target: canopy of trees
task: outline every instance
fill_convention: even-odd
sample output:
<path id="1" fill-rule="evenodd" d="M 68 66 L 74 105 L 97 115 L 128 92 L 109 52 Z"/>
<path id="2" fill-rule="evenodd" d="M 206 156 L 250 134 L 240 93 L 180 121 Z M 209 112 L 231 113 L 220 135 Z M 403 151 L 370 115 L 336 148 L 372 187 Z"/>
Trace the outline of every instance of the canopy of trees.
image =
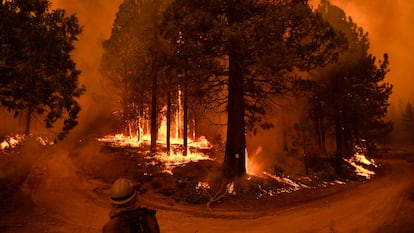
<path id="1" fill-rule="evenodd" d="M 388 100 L 392 90 L 392 85 L 384 81 L 385 77 L 389 70 L 388 54 L 384 54 L 382 61 L 378 61 L 369 51 L 368 35 L 349 18 L 347 18 L 344 11 L 325 0 L 318 6 L 318 11 L 338 30 L 344 33 L 348 41 L 348 48 L 340 57 L 337 63 L 331 65 L 321 71 L 313 84 L 309 86 L 312 91 L 311 104 L 311 115 L 318 135 L 320 150 L 324 152 L 324 134 L 332 129 L 335 133 L 336 143 L 336 153 L 338 158 L 353 155 L 354 145 L 360 145 L 362 139 L 371 141 L 383 137 L 386 132 L 391 130 L 391 123 L 384 120 L 389 105 Z"/>
<path id="2" fill-rule="evenodd" d="M 171 95 L 183 92 L 184 112 L 184 139 L 186 136 L 189 98 L 200 100 L 204 107 L 227 112 L 227 134 L 223 170 L 228 177 L 235 177 L 245 174 L 245 163 L 246 133 L 255 132 L 260 127 L 265 129 L 273 126 L 263 119 L 271 107 L 274 97 L 293 92 L 299 83 L 312 93 L 311 109 L 320 149 L 324 147 L 326 130 L 337 129 L 337 147 L 342 154 L 342 147 L 348 140 L 372 137 L 379 134 L 380 129 L 387 128 L 389 123 L 382 121 L 387 109 L 391 86 L 383 81 L 388 69 L 388 55 L 377 65 L 376 58 L 368 53 L 369 45 L 367 35 L 339 10 L 324 0 L 317 11 L 313 11 L 306 1 L 257 1 L 253 0 L 199 1 L 182 0 L 168 1 L 139 1 L 125 0 L 119 9 L 110 38 L 103 43 L 105 52 L 101 62 L 101 69 L 103 73 L 117 83 L 125 122 L 151 115 L 151 142 L 156 143 L 157 115 L 160 111 L 160 105 L 167 106 L 167 125 L 171 117 Z M 310 81 L 301 81 L 301 75 L 312 70 L 319 70 L 317 79 Z"/>
<path id="3" fill-rule="evenodd" d="M 210 71 L 210 75 L 218 84 L 208 87 L 211 96 L 222 96 L 217 92 L 222 90 L 222 85 L 227 85 L 225 97 L 228 116 L 227 125 L 226 149 L 223 168 L 227 176 L 232 177 L 239 176 L 245 173 L 245 135 L 247 129 L 254 130 L 257 126 L 270 127 L 262 121 L 262 117 L 270 106 L 269 101 L 272 96 L 282 94 L 288 90 L 293 70 L 307 71 L 324 65 L 335 59 L 342 47 L 343 43 L 342 37 L 318 14 L 312 11 L 306 1 L 255 1 L 251 0 L 239 1 L 200 1 L 176 0 L 166 9 L 164 24 L 164 34 L 172 41 L 176 41 L 179 35 L 191 44 L 192 54 L 200 53 L 204 55 L 199 57 L 216 60 L 221 67 Z M 224 81 L 217 76 L 225 76 Z"/>
<path id="4" fill-rule="evenodd" d="M 49 9 L 49 1 L 25 0 L 16 0 L 14 1 L 0 1 L 0 42 L 2 46 L 2 68 L 0 68 L 0 97 L 1 105 L 10 111 L 14 111 L 16 116 L 24 110 L 26 115 L 26 134 L 30 134 L 30 124 L 33 114 L 43 115 L 46 128 L 51 128 L 59 119 L 63 119 L 63 127 L 58 136 L 62 140 L 70 130 L 77 125 L 77 118 L 81 107 L 76 100 L 86 89 L 78 85 L 78 78 L 80 73 L 70 55 L 74 48 L 73 43 L 82 31 L 74 14 L 68 17 L 62 9 L 53 10 Z"/>

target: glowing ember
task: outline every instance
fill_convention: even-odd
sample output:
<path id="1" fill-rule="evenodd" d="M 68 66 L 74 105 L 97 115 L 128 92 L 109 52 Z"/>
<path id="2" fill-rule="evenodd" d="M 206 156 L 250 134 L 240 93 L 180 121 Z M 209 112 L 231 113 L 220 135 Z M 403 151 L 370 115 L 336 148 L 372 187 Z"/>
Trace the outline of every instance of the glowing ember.
<path id="1" fill-rule="evenodd" d="M 175 167 L 182 166 L 188 163 L 203 160 L 213 160 L 206 155 L 201 153 L 189 153 L 185 156 L 181 153 L 172 153 L 172 151 L 169 155 L 166 153 L 159 153 L 153 156 L 149 156 L 146 158 L 150 159 L 154 159 L 154 158 L 163 164 L 165 168 L 164 168 L 163 172 L 171 174 L 173 174 L 172 171 Z"/>
<path id="2" fill-rule="evenodd" d="M 43 146 L 52 145 L 55 143 L 51 141 L 48 140 L 50 139 L 40 137 L 39 135 L 37 138 L 36 136 L 36 139 L 39 143 L 43 145 Z"/>
<path id="3" fill-rule="evenodd" d="M 347 162 L 352 166 L 354 167 L 355 171 L 356 174 L 360 176 L 367 178 L 365 179 L 369 179 L 376 174 L 375 173 L 375 172 L 368 169 L 363 166 L 364 165 L 372 165 L 375 167 L 377 167 L 374 160 L 373 159 L 369 160 L 365 157 L 365 155 L 358 152 L 356 152 L 352 157 L 348 159 L 343 159 Z"/>
<path id="4" fill-rule="evenodd" d="M 109 143 L 113 146 L 118 147 L 131 147 L 135 148 L 140 147 L 144 140 L 138 140 L 138 136 L 126 136 L 123 134 L 118 134 L 114 135 L 107 135 L 102 138 L 98 138 L 98 141 Z"/>
<path id="5" fill-rule="evenodd" d="M 303 184 L 297 183 L 288 178 L 284 177 L 278 177 L 280 176 L 273 175 L 264 171 L 263 170 L 263 174 L 277 181 L 278 182 L 286 184 L 292 187 L 293 187 L 293 191 L 296 191 L 300 189 L 301 188 L 308 188 L 310 187 Z"/>
<path id="6" fill-rule="evenodd" d="M 196 190 L 203 189 L 209 189 L 211 188 L 209 184 L 206 182 L 199 181 L 196 187 Z"/>
<path id="7" fill-rule="evenodd" d="M 234 195 L 236 195 L 236 193 L 234 187 L 234 182 L 230 182 L 232 183 L 228 183 L 226 186 L 226 193 Z"/>

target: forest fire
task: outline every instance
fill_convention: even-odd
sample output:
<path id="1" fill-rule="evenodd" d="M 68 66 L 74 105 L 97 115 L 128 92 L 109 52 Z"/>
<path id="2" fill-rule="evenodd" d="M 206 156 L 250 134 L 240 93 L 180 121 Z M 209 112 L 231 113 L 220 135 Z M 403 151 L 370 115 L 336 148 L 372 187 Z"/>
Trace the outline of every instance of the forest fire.
<path id="1" fill-rule="evenodd" d="M 343 159 L 347 162 L 352 166 L 353 166 L 357 175 L 364 177 L 367 179 L 371 179 L 375 174 L 375 172 L 368 169 L 367 166 L 371 166 L 375 168 L 378 167 L 373 159 L 367 159 L 365 155 L 357 150 L 352 157 L 348 159 Z"/>
<path id="2" fill-rule="evenodd" d="M 5 137 L 3 141 L 1 142 L 0 143 L 0 152 L 5 150 L 8 149 L 12 149 L 14 148 L 24 140 L 24 135 L 16 135 L 14 136 L 9 136 Z"/>
<path id="3" fill-rule="evenodd" d="M 3 141 L 0 142 L 0 152 L 3 152 L 9 150 L 14 149 L 19 145 L 23 143 L 27 138 L 25 135 L 21 134 L 17 134 L 14 136 L 8 136 L 4 137 Z M 52 145 L 55 143 L 46 137 L 38 136 L 36 136 L 35 139 L 37 142 L 44 146 L 51 145 Z"/>
<path id="4" fill-rule="evenodd" d="M 262 172 L 262 167 L 252 158 L 256 158 L 263 150 L 263 148 L 264 147 L 260 146 L 256 149 L 255 153 L 251 156 L 250 157 L 246 148 L 246 173 L 250 175 L 255 175 L 257 176 L 261 174 Z"/>
<path id="5" fill-rule="evenodd" d="M 207 155 L 199 151 L 201 150 L 210 149 L 213 147 L 212 146 L 205 136 L 196 137 L 194 129 L 192 133 L 192 138 L 187 137 L 187 148 L 182 148 L 183 139 L 182 130 L 179 126 L 183 126 L 183 113 L 179 110 L 175 114 L 175 129 L 174 136 L 170 138 L 170 151 L 166 152 L 157 152 L 151 158 L 147 156 L 148 159 L 155 159 L 163 164 L 164 170 L 162 171 L 171 174 L 172 174 L 172 169 L 178 166 L 181 166 L 190 162 L 194 162 L 202 160 L 210 160 L 211 158 Z M 113 147 L 119 147 L 142 148 L 151 144 L 151 137 L 150 133 L 145 131 L 142 127 L 138 127 L 135 135 L 130 133 L 129 135 L 122 134 L 108 135 L 98 139 L 98 141 L 108 143 Z M 162 146 L 162 148 L 167 148 L 167 141 L 166 137 L 167 127 L 167 120 L 164 115 L 158 130 L 158 135 L 157 144 Z M 139 125 L 148 125 L 149 121 Z M 178 103 L 181 103 L 180 98 L 180 94 L 178 97 Z M 183 109 L 181 105 L 181 107 L 177 109 Z M 195 124 L 195 120 L 193 120 L 193 124 Z M 187 153 L 183 153 L 185 149 Z"/>
<path id="6" fill-rule="evenodd" d="M 175 138 L 171 144 L 171 149 L 169 153 L 165 152 L 158 152 L 153 156 L 147 156 L 147 158 L 151 158 L 155 159 L 163 164 L 164 168 L 164 172 L 172 174 L 172 169 L 178 166 L 181 166 L 190 162 L 194 162 L 202 160 L 212 160 L 209 156 L 203 153 L 199 152 L 199 150 L 204 149 L 210 149 L 211 147 L 210 142 L 203 136 L 195 140 L 188 139 L 188 145 L 189 147 L 186 155 L 184 155 L 182 150 L 180 150 L 180 144 L 183 139 L 179 139 Z M 108 135 L 98 139 L 98 141 L 109 143 L 113 147 L 119 147 L 142 148 L 150 144 L 150 135 L 144 135 L 140 141 L 137 136 L 127 136 L 123 134 L 117 134 L 115 135 Z M 166 146 L 165 140 L 157 140 L 158 145 Z"/>

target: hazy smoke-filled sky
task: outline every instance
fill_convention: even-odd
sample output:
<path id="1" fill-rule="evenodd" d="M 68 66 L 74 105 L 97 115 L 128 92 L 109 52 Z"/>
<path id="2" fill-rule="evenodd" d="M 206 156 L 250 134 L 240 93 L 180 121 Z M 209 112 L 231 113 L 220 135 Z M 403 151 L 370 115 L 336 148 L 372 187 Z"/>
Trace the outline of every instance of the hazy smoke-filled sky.
<path id="1" fill-rule="evenodd" d="M 76 14 L 83 29 L 83 31 L 79 38 L 79 41 L 75 44 L 76 48 L 74 54 L 74 58 L 77 64 L 82 71 L 82 76 L 81 81 L 89 86 L 96 84 L 95 79 L 97 79 L 96 75 L 98 75 L 97 71 L 102 53 L 102 40 L 109 38 L 115 16 L 115 15 L 122 0 L 73 0 L 69 1 L 65 0 L 52 0 L 52 9 L 61 8 L 66 10 L 68 14 Z"/>
<path id="2" fill-rule="evenodd" d="M 390 57 L 390 65 L 391 71 L 388 75 L 386 80 L 394 85 L 393 93 L 391 100 L 395 110 L 400 110 L 405 106 L 398 106 L 400 101 L 404 104 L 408 101 L 414 102 L 414 91 L 412 90 L 414 82 L 412 81 L 414 70 L 414 32 L 411 30 L 414 26 L 414 1 L 405 0 L 331 0 L 331 3 L 340 7 L 346 12 L 347 16 L 351 16 L 356 23 L 369 33 L 369 37 L 371 45 L 371 52 L 380 60 L 384 53 L 388 53 Z M 103 39 L 107 39 L 109 37 L 115 15 L 122 0 L 73 0 L 69 1 L 65 0 L 52 0 L 52 8 L 63 8 L 70 14 L 75 13 L 78 17 L 80 24 L 83 28 L 83 32 L 76 44 L 76 50 L 74 53 L 74 58 L 78 65 L 78 68 L 82 70 L 81 83 L 87 85 L 88 93 L 80 100 L 83 105 L 83 115 L 90 104 L 94 105 L 94 93 L 99 91 L 98 85 L 100 77 L 98 70 L 99 63 L 102 52 L 101 44 Z M 315 7 L 319 0 L 311 0 L 311 2 Z"/>
<path id="3" fill-rule="evenodd" d="M 99 123 L 99 118 L 106 114 L 111 114 L 110 101 L 107 100 L 111 98 L 108 92 L 103 90 L 100 82 L 102 79 L 98 71 L 100 60 L 103 52 L 102 45 L 102 41 L 109 38 L 116 13 L 123 0 L 51 0 L 52 5 L 52 9 L 60 8 L 65 9 L 68 14 L 76 14 L 80 24 L 83 29 L 82 33 L 75 44 L 75 49 L 73 56 L 79 70 L 81 70 L 80 83 L 86 86 L 87 90 L 85 94 L 81 97 L 79 101 L 82 107 L 79 124 L 74 130 L 96 130 Z"/>
<path id="4" fill-rule="evenodd" d="M 332 4 L 336 5 L 345 11 L 347 15 L 352 17 L 353 21 L 363 28 L 365 32 L 368 32 L 371 48 L 371 52 L 380 60 L 384 53 L 389 53 L 390 67 L 391 70 L 387 76 L 386 81 L 391 82 L 394 86 L 391 102 L 395 109 L 404 108 L 407 101 L 414 102 L 414 63 L 414 30 L 414 1 L 408 0 L 331 0 Z M 314 4 L 320 2 L 317 0 L 310 1 Z M 398 106 L 400 101 L 403 101 L 403 106 Z"/>
<path id="5" fill-rule="evenodd" d="M 406 0 L 331 0 L 331 3 L 340 7 L 346 12 L 347 16 L 351 16 L 356 23 L 369 33 L 369 37 L 371 45 L 371 52 L 380 60 L 385 52 L 390 55 L 390 65 L 391 71 L 387 77 L 387 81 L 394 84 L 394 90 L 391 99 L 393 103 L 400 101 L 414 101 L 413 81 L 412 81 L 414 70 L 414 32 L 411 30 L 414 26 L 414 1 Z M 113 21 L 119 5 L 123 0 L 74 0 L 70 1 L 64 0 L 52 0 L 52 8 L 64 8 L 70 13 L 76 13 L 84 30 L 78 41 L 74 57 L 79 67 L 83 71 L 81 81 L 89 86 L 89 91 L 93 91 L 94 86 L 97 82 L 98 76 L 97 69 L 102 52 L 101 43 L 102 40 L 109 37 Z M 313 5 L 317 4 L 320 0 L 311 0 Z"/>

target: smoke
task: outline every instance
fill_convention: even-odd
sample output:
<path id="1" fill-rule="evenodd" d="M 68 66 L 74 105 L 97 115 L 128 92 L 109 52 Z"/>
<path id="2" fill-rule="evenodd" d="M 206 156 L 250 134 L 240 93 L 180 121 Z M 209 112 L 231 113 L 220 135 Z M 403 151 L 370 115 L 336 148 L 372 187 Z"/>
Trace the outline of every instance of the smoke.
<path id="1" fill-rule="evenodd" d="M 52 0 L 51 9 L 61 8 L 66 10 L 67 14 L 74 14 L 76 15 L 83 30 L 75 45 L 75 50 L 73 53 L 73 58 L 81 72 L 80 80 L 80 84 L 85 85 L 87 89 L 86 93 L 79 99 L 82 109 L 80 114 L 79 125 L 74 131 L 82 134 L 86 131 L 98 131 L 97 127 L 105 126 L 106 119 L 111 112 L 110 104 L 114 99 L 102 85 L 102 78 L 98 70 L 100 61 L 103 51 L 102 44 L 103 40 L 109 38 L 115 16 L 119 6 L 123 0 L 87 0 L 89 1 L 77 0 L 68 1 L 64 0 Z"/>
<path id="2" fill-rule="evenodd" d="M 414 2 L 410 1 L 395 0 L 365 1 L 355 1 L 357 0 L 345 1 L 336 0 L 332 2 L 345 10 L 348 14 L 354 18 L 357 23 L 365 28 L 365 31 L 369 32 L 372 53 L 380 58 L 383 53 L 388 53 L 390 56 L 390 66 L 391 70 L 387 78 L 389 82 L 393 83 L 394 87 L 394 91 L 391 98 L 392 104 L 397 104 L 399 100 L 414 101 L 414 93 L 412 90 L 412 74 L 414 70 L 412 64 L 414 61 L 414 34 L 411 29 L 414 25 L 414 16 L 412 13 L 414 10 Z"/>
<path id="3" fill-rule="evenodd" d="M 388 53 L 390 57 L 390 71 L 386 77 L 386 81 L 392 83 L 394 87 L 391 102 L 392 108 L 400 112 L 405 109 L 405 104 L 400 104 L 409 101 L 414 102 L 414 96 L 412 76 L 414 69 L 413 63 L 414 61 L 414 33 L 411 29 L 414 25 L 414 16 L 412 13 L 414 10 L 414 1 L 392 0 L 362 1 L 353 0 L 331 0 L 331 3 L 343 9 L 348 16 L 352 17 L 353 21 L 359 26 L 363 28 L 365 32 L 368 32 L 370 43 L 370 52 L 377 57 L 380 61 L 384 53 Z M 316 6 L 319 1 L 313 0 L 311 5 Z"/>

